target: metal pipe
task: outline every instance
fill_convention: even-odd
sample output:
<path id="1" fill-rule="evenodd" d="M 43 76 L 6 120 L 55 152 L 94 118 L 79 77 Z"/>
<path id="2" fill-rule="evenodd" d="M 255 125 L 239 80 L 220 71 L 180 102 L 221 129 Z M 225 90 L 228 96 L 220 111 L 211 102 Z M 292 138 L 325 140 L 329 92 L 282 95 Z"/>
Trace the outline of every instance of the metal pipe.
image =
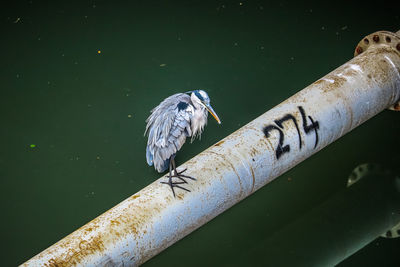
<path id="1" fill-rule="evenodd" d="M 185 186 L 192 192 L 178 191 L 176 199 L 172 195 L 169 188 L 159 182 L 167 180 L 164 176 L 69 235 L 23 264 L 22 266 L 96 266 L 107 265 L 136 266 L 149 259 L 269 182 L 383 110 L 395 104 L 400 98 L 400 37 L 390 32 L 377 32 L 378 40 L 372 35 L 367 37 L 369 44 L 364 46 L 359 44 L 356 49 L 357 56 L 351 60 L 262 115 L 185 163 L 179 169 L 187 168 L 187 174 L 197 178 Z"/>

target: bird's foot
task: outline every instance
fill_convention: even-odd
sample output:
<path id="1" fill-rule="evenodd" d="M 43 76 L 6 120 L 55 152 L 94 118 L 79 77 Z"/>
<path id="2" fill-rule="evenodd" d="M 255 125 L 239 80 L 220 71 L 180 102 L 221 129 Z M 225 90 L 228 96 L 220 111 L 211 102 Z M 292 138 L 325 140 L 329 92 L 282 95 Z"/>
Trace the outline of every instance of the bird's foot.
<path id="1" fill-rule="evenodd" d="M 178 172 L 179 171 L 175 171 L 175 174 L 167 175 L 168 179 L 169 178 L 168 182 L 161 182 L 162 184 L 166 184 L 170 186 L 173 193 L 174 197 L 176 196 L 174 188 L 179 188 L 188 192 L 190 192 L 190 190 L 183 187 L 181 184 L 187 184 L 187 181 L 183 178 L 187 178 L 192 180 L 196 180 L 196 178 L 189 176 L 181 174 L 187 170 L 188 169 L 183 169 L 185 170 Z M 182 181 L 179 182 L 172 182 L 172 178 L 177 178 Z"/>
<path id="2" fill-rule="evenodd" d="M 192 180 L 196 180 L 196 178 L 189 176 L 181 174 L 184 173 L 187 169 L 186 167 L 185 169 L 179 172 L 177 171 L 176 170 L 174 175 L 169 175 L 167 176 L 168 178 L 172 177 L 172 178 L 174 177 L 180 179 L 183 183 L 187 183 L 187 181 L 183 178 L 187 178 Z"/>
<path id="3" fill-rule="evenodd" d="M 176 197 L 175 191 L 174 188 L 179 188 L 188 192 L 190 192 L 190 190 L 185 188 L 181 186 L 180 185 L 180 184 L 184 184 L 184 182 L 172 182 L 172 178 L 171 180 L 170 178 L 168 182 L 162 182 L 160 183 L 169 185 L 173 193 L 174 197 Z"/>

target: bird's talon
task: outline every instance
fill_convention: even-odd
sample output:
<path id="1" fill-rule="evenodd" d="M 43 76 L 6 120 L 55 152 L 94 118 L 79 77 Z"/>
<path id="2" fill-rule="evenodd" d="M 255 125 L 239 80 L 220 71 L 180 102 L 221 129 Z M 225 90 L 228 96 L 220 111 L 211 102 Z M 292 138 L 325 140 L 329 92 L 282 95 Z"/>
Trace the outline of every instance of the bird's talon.
<path id="1" fill-rule="evenodd" d="M 175 192 L 174 187 L 179 188 L 188 192 L 192 192 L 190 190 L 183 187 L 177 184 L 183 184 L 183 182 L 174 182 L 176 183 L 168 182 L 160 182 L 160 183 L 169 185 L 173 193 L 173 196 L 176 197 L 176 196 Z"/>
<path id="2" fill-rule="evenodd" d="M 174 184 L 185 184 L 185 182 L 173 182 L 175 183 L 163 182 L 162 181 L 159 183 L 165 184 L 169 184 L 167 185 Z"/>
<path id="3" fill-rule="evenodd" d="M 187 179 L 195 180 L 196 182 L 197 179 L 193 177 L 184 175 L 179 175 L 182 177 L 189 178 Z"/>
<path id="4" fill-rule="evenodd" d="M 190 190 L 175 184 L 172 186 L 175 187 L 179 188 L 188 192 L 192 192 Z"/>
<path id="5" fill-rule="evenodd" d="M 177 171 L 178 175 L 182 174 L 183 173 L 188 169 L 186 167 L 185 169 L 179 172 L 180 171 Z"/>
<path id="6" fill-rule="evenodd" d="M 191 176 L 185 175 L 180 174 L 184 171 L 181 172 L 176 172 L 176 173 L 172 175 L 172 174 L 170 175 L 166 175 L 167 178 L 177 178 L 181 180 L 182 182 L 187 183 L 187 181 L 183 178 L 187 178 L 193 180 L 197 180 L 197 179 Z M 185 168 L 184 172 L 186 170 Z"/>

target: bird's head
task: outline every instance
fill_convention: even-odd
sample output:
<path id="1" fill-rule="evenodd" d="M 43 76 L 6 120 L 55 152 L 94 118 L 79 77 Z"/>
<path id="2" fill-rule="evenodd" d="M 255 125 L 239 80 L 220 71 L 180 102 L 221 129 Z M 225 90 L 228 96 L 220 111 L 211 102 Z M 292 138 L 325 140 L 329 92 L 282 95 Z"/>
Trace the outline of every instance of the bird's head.
<path id="1" fill-rule="evenodd" d="M 218 116 L 211 106 L 210 103 L 210 99 L 208 95 L 205 91 L 201 90 L 193 90 L 195 91 L 191 91 L 191 99 L 192 101 L 195 105 L 204 107 L 216 120 L 219 123 L 217 124 L 221 124 L 221 122 Z"/>

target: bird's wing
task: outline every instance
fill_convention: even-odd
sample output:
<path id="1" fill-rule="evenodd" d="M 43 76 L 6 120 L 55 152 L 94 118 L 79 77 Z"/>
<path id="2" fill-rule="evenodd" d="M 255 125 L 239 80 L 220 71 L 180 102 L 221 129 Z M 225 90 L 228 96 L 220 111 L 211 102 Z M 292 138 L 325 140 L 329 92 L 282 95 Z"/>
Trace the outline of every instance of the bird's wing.
<path id="1" fill-rule="evenodd" d="M 146 132 L 148 132 L 148 140 L 146 152 L 147 161 L 150 166 L 154 164 L 156 171 L 163 172 L 168 168 L 170 156 L 174 154 L 181 148 L 185 141 L 187 136 L 191 136 L 191 131 L 190 122 L 193 115 L 193 108 L 190 103 L 190 95 L 180 93 L 171 96 L 167 98 L 151 111 L 151 114 L 147 120 Z"/>

